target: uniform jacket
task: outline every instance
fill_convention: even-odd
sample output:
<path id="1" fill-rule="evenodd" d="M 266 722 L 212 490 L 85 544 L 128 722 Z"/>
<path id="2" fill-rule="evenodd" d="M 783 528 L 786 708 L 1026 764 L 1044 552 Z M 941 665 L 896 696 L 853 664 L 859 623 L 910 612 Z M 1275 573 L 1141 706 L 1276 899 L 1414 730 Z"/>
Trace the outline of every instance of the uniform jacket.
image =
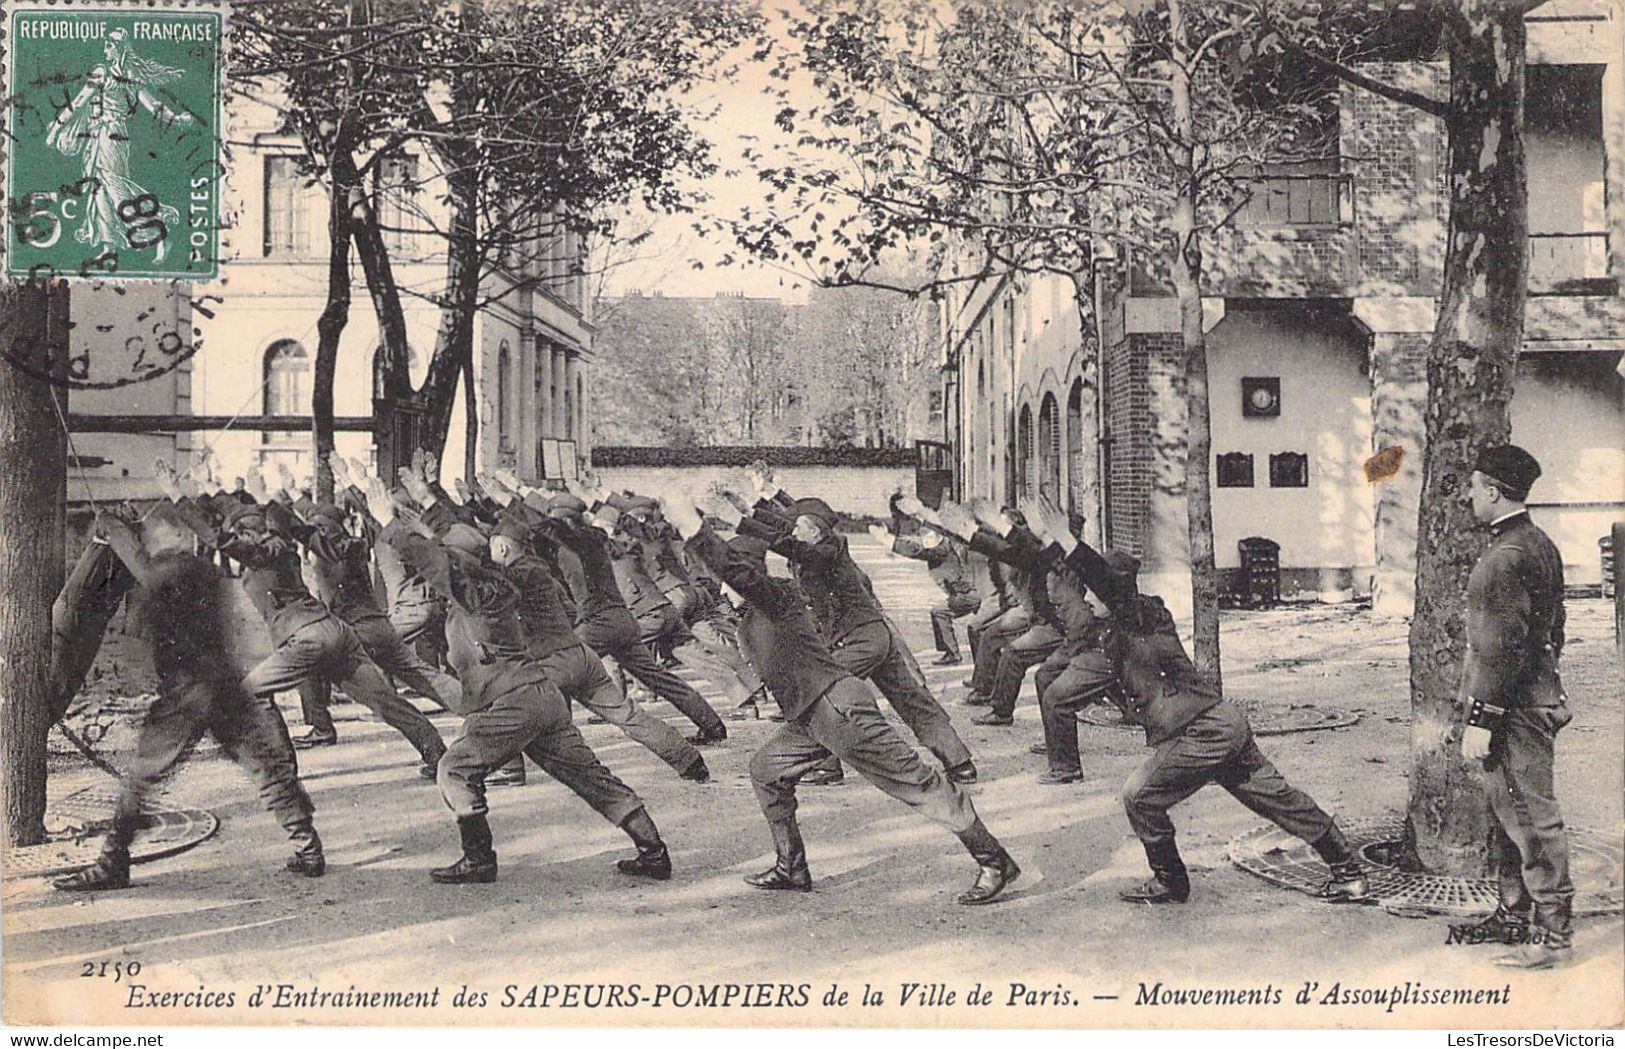
<path id="1" fill-rule="evenodd" d="M 1553 543 L 1525 511 L 1492 525 L 1492 538 L 1469 576 L 1466 617 L 1466 649 L 1460 697 L 1510 709 L 1559 706 L 1563 697 L 1557 666 L 1565 638 L 1562 558 Z"/>
<path id="2" fill-rule="evenodd" d="M 738 630 L 740 645 L 788 720 L 797 720 L 838 681 L 851 676 L 832 656 L 809 611 L 805 595 L 794 581 L 770 578 L 763 566 L 734 550 L 706 526 L 688 541 L 688 548 L 747 602 Z"/>
<path id="3" fill-rule="evenodd" d="M 768 542 L 771 550 L 789 560 L 806 597 L 810 600 L 815 620 L 827 639 L 834 641 L 861 627 L 884 620 L 884 613 L 873 593 L 871 581 L 851 558 L 846 538 L 832 530 L 816 543 L 810 544 L 794 539 L 790 531 L 795 522 L 760 504 L 751 517 L 741 522 L 738 534 L 754 536 Z"/>
<path id="4" fill-rule="evenodd" d="M 1015 603 L 1027 609 L 1035 621 L 1042 621 L 1064 633 L 1065 627 L 1050 598 L 1047 579 L 1051 562 L 1045 555 L 1043 546 L 1028 529 L 1016 525 L 1007 537 L 1001 538 L 985 530 L 978 530 L 968 541 L 971 550 L 1010 567 L 1015 571 L 1008 577 Z"/>
<path id="5" fill-rule="evenodd" d="M 924 562 L 933 580 L 949 598 L 976 594 L 976 589 L 966 557 L 969 551 L 959 540 L 947 536 L 936 547 L 926 548 L 917 535 L 897 534 L 893 542 L 893 553 Z"/>
<path id="6" fill-rule="evenodd" d="M 304 582 L 298 549 L 289 532 L 292 512 L 273 503 L 264 507 L 267 528 L 254 532 L 221 530 L 216 523 L 224 516 L 190 498 L 184 498 L 175 505 L 182 518 L 208 546 L 243 564 L 242 586 L 267 625 L 273 644 L 280 644 L 302 627 L 330 617 L 330 609 L 311 594 Z"/>
<path id="7" fill-rule="evenodd" d="M 1194 666 L 1177 635 L 1172 617 L 1159 597 L 1140 595 L 1135 584 L 1112 572 L 1098 552 L 1080 541 L 1066 562 L 1107 605 L 1113 620 L 1103 647 L 1112 664 L 1123 694 L 1121 703 L 1125 719 L 1144 727 L 1147 745 L 1154 747 L 1177 737 L 1199 714 L 1222 701 L 1222 695 Z"/>
<path id="8" fill-rule="evenodd" d="M 453 712 L 465 715 L 483 709 L 506 694 L 547 681 L 545 673 L 532 659 L 519 615 L 520 594 L 499 567 L 481 557 L 443 546 L 438 540 L 425 537 L 396 519 L 383 530 L 382 539 L 390 544 L 413 571 L 418 572 L 447 603 L 447 660 L 457 673 L 463 692 L 463 706 Z M 424 522 L 441 534 L 458 519 L 454 513 L 435 514 L 439 501 L 424 514 Z"/>

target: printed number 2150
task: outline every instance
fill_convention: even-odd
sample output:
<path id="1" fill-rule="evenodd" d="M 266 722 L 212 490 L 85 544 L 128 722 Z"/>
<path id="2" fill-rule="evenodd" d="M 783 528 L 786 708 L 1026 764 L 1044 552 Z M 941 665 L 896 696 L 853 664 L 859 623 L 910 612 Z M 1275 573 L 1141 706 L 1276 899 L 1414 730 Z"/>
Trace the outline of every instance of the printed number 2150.
<path id="1" fill-rule="evenodd" d="M 114 960 L 97 962 L 87 961 L 82 963 L 81 978 L 111 978 L 118 982 L 125 976 L 133 978 L 139 975 L 142 968 L 141 962 L 133 960 L 127 962 Z"/>

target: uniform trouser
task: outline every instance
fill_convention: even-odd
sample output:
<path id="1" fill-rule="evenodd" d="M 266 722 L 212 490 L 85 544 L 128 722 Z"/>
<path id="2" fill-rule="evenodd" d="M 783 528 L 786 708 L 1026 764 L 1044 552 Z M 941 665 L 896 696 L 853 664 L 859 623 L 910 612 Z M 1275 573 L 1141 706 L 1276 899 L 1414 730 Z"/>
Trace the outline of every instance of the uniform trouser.
<path id="1" fill-rule="evenodd" d="M 391 679 L 406 684 L 444 709 L 455 710 L 462 707 L 461 685 L 455 677 L 425 663 L 397 632 L 391 620 L 381 615 L 373 615 L 350 624 L 368 656 Z M 328 690 L 327 681 L 312 678 L 300 685 L 301 706 L 306 723 L 319 733 L 331 734 L 335 731 L 327 708 Z"/>
<path id="2" fill-rule="evenodd" d="M 1307 794 L 1291 786 L 1258 749 L 1244 713 L 1231 702 L 1222 701 L 1194 718 L 1177 737 L 1157 745 L 1150 757 L 1127 780 L 1122 795 L 1129 822 L 1155 864 L 1158 856 L 1176 858 L 1175 829 L 1167 810 L 1211 782 L 1218 784 L 1253 812 L 1312 844 L 1332 828 L 1332 819 Z"/>
<path id="3" fill-rule="evenodd" d="M 134 585 L 134 577 L 106 542 L 91 542 L 85 546 L 52 606 L 52 642 L 51 657 L 52 721 L 60 720 L 79 691 L 98 653 L 109 625 L 121 602 Z"/>
<path id="4" fill-rule="evenodd" d="M 912 653 L 890 620 L 884 619 L 856 628 L 835 641 L 831 647 L 831 656 L 856 678 L 869 681 L 879 689 L 920 742 L 947 768 L 953 768 L 972 760 L 969 751 L 953 726 L 950 717 L 932 693 Z"/>
<path id="5" fill-rule="evenodd" d="M 600 619 L 588 620 L 577 626 L 577 634 L 599 656 L 613 658 L 621 668 L 661 698 L 671 703 L 705 733 L 723 734 L 727 730 L 720 717 L 698 693 L 670 671 L 660 666 L 638 636 L 636 626 L 628 614 L 620 625 Z"/>
<path id="6" fill-rule="evenodd" d="M 254 695 L 267 695 L 293 688 L 312 678 L 323 678 L 342 685 L 351 698 L 359 702 L 408 739 L 426 763 L 435 764 L 446 750 L 438 732 L 425 716 L 391 687 L 376 664 L 369 658 L 355 630 L 337 618 L 331 616 L 301 627 L 285 639 L 243 679 L 243 687 Z"/>
<path id="7" fill-rule="evenodd" d="M 981 633 L 972 678 L 972 691 L 984 696 L 990 696 L 996 683 L 1000 655 L 1006 645 L 1029 630 L 1034 622 L 1025 607 L 1015 606 L 1002 613 Z"/>
<path id="8" fill-rule="evenodd" d="M 914 749 L 899 736 L 878 709 L 866 684 L 850 677 L 837 682 L 800 717 L 786 723 L 751 757 L 750 776 L 764 815 L 771 822 L 793 822 L 797 806 L 795 787 L 798 780 L 822 761 L 825 755 L 832 752 L 881 790 L 956 833 L 966 831 L 976 822 L 976 813 L 968 795 L 941 772 L 923 763 Z"/>
<path id="9" fill-rule="evenodd" d="M 1008 609 L 994 597 L 984 597 L 966 627 L 967 638 L 973 663 L 978 657 L 980 641 L 984 631 Z"/>
<path id="10" fill-rule="evenodd" d="M 1571 719 L 1565 706 L 1512 710 L 1495 734 L 1483 778 L 1494 821 L 1492 846 L 1497 862 L 1501 907 L 1508 912 L 1531 915 L 1534 924 L 1544 931 L 1548 945 L 1567 946 L 1571 939 L 1573 886 L 1570 878 L 1568 844 L 1554 789 L 1554 744 L 1556 732 Z"/>
<path id="11" fill-rule="evenodd" d="M 542 681 L 514 689 L 464 719 L 462 731 L 447 750 L 438 767 L 437 782 L 446 804 L 458 818 L 486 814 L 485 774 L 523 753 L 550 775 L 560 781 L 615 825 L 644 806 L 638 795 L 602 764 L 572 723 L 568 702 L 556 687 Z"/>
<path id="12" fill-rule="evenodd" d="M 1031 668 L 1040 664 L 1062 647 L 1063 637 L 1056 628 L 1040 621 L 1005 645 L 999 655 L 991 706 L 992 713 L 1007 717 L 1012 715 L 1027 672 Z"/>
<path id="13" fill-rule="evenodd" d="M 1058 649 L 1035 671 L 1049 770 L 1058 773 L 1081 773 L 1081 760 L 1079 752 L 1077 713 L 1090 704 L 1103 698 L 1112 688 L 1116 679 L 1111 663 L 1099 648 L 1082 648 L 1068 644 Z"/>
<path id="14" fill-rule="evenodd" d="M 134 756 L 126 770 L 108 844 L 126 848 L 140 822 L 142 802 L 185 756 L 206 732 L 212 733 L 226 754 L 242 766 L 255 783 L 264 806 L 291 835 L 309 829 L 314 806 L 299 779 L 294 751 L 282 716 L 269 696 L 251 694 L 235 681 L 179 673 L 165 679 L 142 724 Z"/>
<path id="15" fill-rule="evenodd" d="M 957 659 L 961 654 L 953 623 L 955 619 L 966 617 L 977 611 L 980 606 L 979 600 L 973 595 L 954 594 L 949 596 L 945 604 L 931 608 L 929 613 L 935 645 L 938 651 Z"/>
<path id="16" fill-rule="evenodd" d="M 678 649 L 683 660 L 725 691 L 735 703 L 742 703 L 751 698 L 762 685 L 760 677 L 723 628 L 709 619 L 700 619 L 689 626 L 691 641 Z"/>
<path id="17" fill-rule="evenodd" d="M 607 672 L 601 660 L 584 644 L 576 644 L 537 656 L 537 661 L 549 679 L 567 699 L 573 700 L 617 727 L 629 737 L 655 754 L 675 770 L 684 771 L 700 758 L 699 752 L 671 725 L 640 708 L 629 699 Z"/>

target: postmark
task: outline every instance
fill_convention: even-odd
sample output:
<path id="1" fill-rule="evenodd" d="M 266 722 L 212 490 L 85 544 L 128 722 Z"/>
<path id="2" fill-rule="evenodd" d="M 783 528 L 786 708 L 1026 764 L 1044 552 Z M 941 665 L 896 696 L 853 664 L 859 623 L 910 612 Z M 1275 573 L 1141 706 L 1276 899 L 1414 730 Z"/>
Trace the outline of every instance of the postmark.
<path id="1" fill-rule="evenodd" d="M 191 5 L 120 6 L 59 4 L 11 5 L 6 16 L 5 269 L 8 276 L 27 279 L 212 281 L 219 275 L 224 202 L 223 61 L 224 10 Z"/>

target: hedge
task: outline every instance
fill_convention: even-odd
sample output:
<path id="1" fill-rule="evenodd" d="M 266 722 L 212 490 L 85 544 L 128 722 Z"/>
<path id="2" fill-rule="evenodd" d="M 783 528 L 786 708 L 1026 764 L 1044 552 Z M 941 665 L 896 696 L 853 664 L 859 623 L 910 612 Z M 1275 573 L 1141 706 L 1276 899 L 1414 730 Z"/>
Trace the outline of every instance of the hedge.
<path id="1" fill-rule="evenodd" d="M 836 467 L 907 468 L 915 465 L 916 457 L 913 448 L 830 448 L 795 446 L 711 446 L 689 447 L 597 446 L 592 449 L 591 457 L 594 467 L 684 467 L 705 466 L 744 467 L 759 459 L 775 467 Z"/>

